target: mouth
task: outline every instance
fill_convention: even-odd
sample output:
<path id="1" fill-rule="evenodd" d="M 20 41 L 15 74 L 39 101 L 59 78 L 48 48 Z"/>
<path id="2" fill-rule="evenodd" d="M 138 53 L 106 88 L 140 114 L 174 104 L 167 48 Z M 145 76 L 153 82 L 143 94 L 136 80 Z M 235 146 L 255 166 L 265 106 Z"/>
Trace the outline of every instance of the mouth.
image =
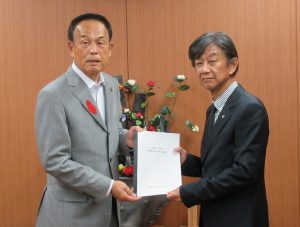
<path id="1" fill-rule="evenodd" d="M 90 59 L 86 61 L 88 64 L 92 65 L 96 65 L 100 63 L 100 60 L 96 59 Z"/>
<path id="2" fill-rule="evenodd" d="M 200 80 L 204 82 L 208 82 L 214 79 L 212 78 L 203 78 Z"/>

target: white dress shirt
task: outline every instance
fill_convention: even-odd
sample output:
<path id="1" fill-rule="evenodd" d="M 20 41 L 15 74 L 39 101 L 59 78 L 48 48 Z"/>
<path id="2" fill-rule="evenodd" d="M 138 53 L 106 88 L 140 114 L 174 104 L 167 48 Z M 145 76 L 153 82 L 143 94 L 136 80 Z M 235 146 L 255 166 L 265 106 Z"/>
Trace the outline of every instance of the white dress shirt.
<path id="1" fill-rule="evenodd" d="M 213 103 L 216 109 L 214 122 L 216 122 L 220 113 L 225 105 L 225 104 L 229 97 L 233 92 L 238 85 L 239 84 L 235 81 L 234 81 L 216 100 L 213 100 Z"/>

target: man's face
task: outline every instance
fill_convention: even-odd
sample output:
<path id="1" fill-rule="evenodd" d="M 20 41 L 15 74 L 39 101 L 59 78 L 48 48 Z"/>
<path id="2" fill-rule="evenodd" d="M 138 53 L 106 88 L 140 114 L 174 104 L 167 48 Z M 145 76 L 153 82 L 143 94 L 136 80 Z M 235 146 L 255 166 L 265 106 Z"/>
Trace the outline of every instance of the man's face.
<path id="1" fill-rule="evenodd" d="M 196 72 L 199 77 L 202 86 L 206 89 L 210 91 L 214 97 L 221 95 L 227 88 L 233 80 L 233 76 L 232 75 L 235 71 L 237 67 L 238 63 L 238 59 L 236 57 L 229 62 L 222 50 L 217 46 L 211 43 L 204 52 L 202 56 L 195 60 L 195 68 Z"/>
<path id="2" fill-rule="evenodd" d="M 86 20 L 79 23 L 75 28 L 73 38 L 73 42 L 69 41 L 68 45 L 75 63 L 77 67 L 93 80 L 98 80 L 99 74 L 105 67 L 108 63 L 110 58 L 113 45 L 113 43 L 109 41 L 109 36 L 108 31 L 104 25 L 104 24 L 99 21 L 93 20 Z"/>

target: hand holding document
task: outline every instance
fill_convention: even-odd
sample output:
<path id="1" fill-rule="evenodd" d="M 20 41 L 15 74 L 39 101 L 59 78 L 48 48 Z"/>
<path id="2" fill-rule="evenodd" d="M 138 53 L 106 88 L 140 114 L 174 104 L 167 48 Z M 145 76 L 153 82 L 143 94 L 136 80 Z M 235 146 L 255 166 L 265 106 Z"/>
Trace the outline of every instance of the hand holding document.
<path id="1" fill-rule="evenodd" d="M 134 182 L 135 180 L 134 189 L 138 197 L 139 196 L 146 196 L 164 194 L 178 187 L 182 184 L 181 177 L 181 173 L 180 154 L 173 149 L 179 146 L 180 138 L 180 134 L 157 132 L 142 131 L 137 133 L 137 143 L 134 152 L 135 160 L 135 165 Z"/>

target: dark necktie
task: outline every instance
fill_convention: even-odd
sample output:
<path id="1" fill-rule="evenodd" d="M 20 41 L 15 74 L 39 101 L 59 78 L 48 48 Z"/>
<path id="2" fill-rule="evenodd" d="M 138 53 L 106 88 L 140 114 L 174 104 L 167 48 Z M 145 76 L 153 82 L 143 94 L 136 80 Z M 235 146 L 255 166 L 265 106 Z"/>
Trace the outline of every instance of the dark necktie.
<path id="1" fill-rule="evenodd" d="M 209 131 L 211 131 L 214 125 L 215 121 L 215 114 L 217 109 L 214 105 L 213 103 L 211 109 L 209 116 L 209 120 L 208 125 L 209 127 Z"/>
<path id="2" fill-rule="evenodd" d="M 205 143 L 206 145 L 211 138 L 212 133 L 214 124 L 215 113 L 216 109 L 213 103 L 210 108 L 210 111 L 208 115 L 207 124 L 207 128 L 205 136 Z"/>

